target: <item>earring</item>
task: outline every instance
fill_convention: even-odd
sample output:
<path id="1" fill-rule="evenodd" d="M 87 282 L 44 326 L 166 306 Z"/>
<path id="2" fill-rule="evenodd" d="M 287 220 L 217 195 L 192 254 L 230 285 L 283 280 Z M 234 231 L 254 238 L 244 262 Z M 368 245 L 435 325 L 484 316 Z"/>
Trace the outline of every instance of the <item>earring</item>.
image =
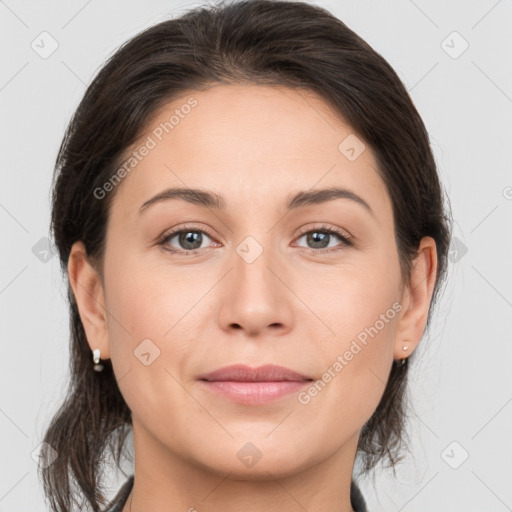
<path id="1" fill-rule="evenodd" d="M 402 366 L 406 364 L 406 360 L 409 358 L 406 357 L 402 359 L 401 358 L 401 363 L 400 365 Z M 402 348 L 403 351 L 406 351 L 410 348 L 406 345 L 405 344 Z"/>
<path id="2" fill-rule="evenodd" d="M 408 358 L 407 357 L 403 357 L 405 358 L 395 360 L 395 365 L 399 367 L 400 367 L 404 366 L 407 362 Z M 404 352 L 408 350 L 410 348 L 406 345 L 405 344 L 402 348 L 402 349 Z"/>
<path id="3" fill-rule="evenodd" d="M 93 360 L 94 364 L 93 369 L 98 372 L 99 372 L 103 371 L 103 367 L 104 368 L 102 364 L 100 364 L 100 358 L 101 354 L 100 349 L 94 349 L 93 352 Z"/>

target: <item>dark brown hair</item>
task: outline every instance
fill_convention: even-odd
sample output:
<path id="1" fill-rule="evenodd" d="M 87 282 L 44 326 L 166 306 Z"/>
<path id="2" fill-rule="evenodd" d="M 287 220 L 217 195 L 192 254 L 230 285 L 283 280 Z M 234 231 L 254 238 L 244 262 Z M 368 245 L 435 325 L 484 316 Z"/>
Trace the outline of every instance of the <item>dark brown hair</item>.
<path id="1" fill-rule="evenodd" d="M 56 160 L 53 186 L 51 229 L 65 277 L 71 247 L 75 241 L 83 241 L 88 255 L 102 274 L 107 221 L 115 190 L 99 201 L 92 192 L 108 181 L 122 162 L 126 151 L 139 137 L 149 119 L 162 105 L 187 92 L 223 83 L 276 84 L 315 92 L 329 104 L 373 151 L 377 159 L 378 169 L 392 201 L 397 245 L 403 282 L 409 283 L 411 266 L 422 236 L 431 236 L 437 244 L 438 268 L 435 288 L 428 315 L 427 328 L 446 272 L 448 247 L 451 235 L 451 218 L 445 215 L 445 203 L 426 129 L 405 87 L 387 61 L 341 21 L 323 8 L 299 1 L 248 0 L 198 8 L 153 26 L 128 41 L 108 60 L 87 89 L 67 128 Z M 71 336 L 70 365 L 71 377 L 67 396 L 45 432 L 44 441 L 58 452 L 58 458 L 47 467 L 40 466 L 44 489 L 53 510 L 61 512 L 88 507 L 98 512 L 106 502 L 102 480 L 107 453 L 111 455 L 119 468 L 123 446 L 131 426 L 131 414 L 120 392 L 109 360 L 103 361 L 105 368 L 101 373 L 92 371 L 92 355 L 68 280 Z M 404 437 L 407 366 L 392 365 L 383 397 L 373 415 L 362 429 L 358 447 L 365 473 L 387 460 L 394 469 Z M 43 450 L 42 459 L 51 455 Z"/>

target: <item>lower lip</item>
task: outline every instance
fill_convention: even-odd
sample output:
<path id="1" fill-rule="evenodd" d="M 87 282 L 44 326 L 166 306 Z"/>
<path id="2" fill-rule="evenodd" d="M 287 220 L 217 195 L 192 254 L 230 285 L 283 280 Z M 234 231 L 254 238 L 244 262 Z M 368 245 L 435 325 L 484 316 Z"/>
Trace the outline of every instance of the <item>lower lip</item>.
<path id="1" fill-rule="evenodd" d="M 311 381 L 292 381 L 260 382 L 222 381 L 206 381 L 202 380 L 201 382 L 210 390 L 234 402 L 248 405 L 269 403 L 277 400 L 286 395 L 299 391 L 307 385 L 311 384 Z"/>

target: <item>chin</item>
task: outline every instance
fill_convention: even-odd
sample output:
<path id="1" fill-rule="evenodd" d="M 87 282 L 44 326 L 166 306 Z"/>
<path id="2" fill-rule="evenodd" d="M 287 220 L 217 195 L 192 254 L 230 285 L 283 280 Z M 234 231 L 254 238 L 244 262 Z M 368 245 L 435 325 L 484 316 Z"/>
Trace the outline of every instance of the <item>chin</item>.
<path id="1" fill-rule="evenodd" d="M 246 441 L 247 437 L 242 441 L 234 441 L 232 445 L 217 445 L 216 450 L 199 451 L 200 457 L 195 459 L 197 464 L 210 471 L 225 477 L 229 475 L 230 479 L 247 481 L 270 480 L 291 476 L 319 462 L 321 458 L 319 454 L 310 458 L 303 452 L 300 457 L 295 443 L 291 443 L 288 448 L 281 445 L 278 450 L 269 440 L 262 439 L 260 444 L 254 437 L 254 442 Z"/>

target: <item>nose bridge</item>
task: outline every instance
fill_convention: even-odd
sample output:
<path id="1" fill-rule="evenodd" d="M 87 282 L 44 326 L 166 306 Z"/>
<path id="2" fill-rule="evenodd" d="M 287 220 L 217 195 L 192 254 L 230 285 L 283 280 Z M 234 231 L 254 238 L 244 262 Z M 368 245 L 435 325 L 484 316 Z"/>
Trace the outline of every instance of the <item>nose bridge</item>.
<path id="1" fill-rule="evenodd" d="M 277 258 L 272 249 L 271 235 L 261 230 L 262 235 L 247 235 L 235 248 L 232 261 L 233 269 L 231 273 L 230 281 L 222 310 L 222 322 L 228 325 L 237 325 L 253 334 L 271 325 L 277 324 L 282 325 L 288 324 L 288 309 L 285 295 L 286 289 L 277 277 L 279 264 Z M 260 238 L 261 242 L 255 238 Z"/>
<path id="2" fill-rule="evenodd" d="M 266 295 L 274 291 L 276 278 L 271 270 L 272 266 L 272 262 L 277 263 L 277 257 L 272 252 L 271 236 L 264 233 L 256 236 L 250 235 L 246 236 L 235 248 L 236 257 L 234 258 L 235 274 L 234 278 L 236 281 L 238 289 L 248 288 L 251 294 L 255 296 L 262 293 Z"/>

